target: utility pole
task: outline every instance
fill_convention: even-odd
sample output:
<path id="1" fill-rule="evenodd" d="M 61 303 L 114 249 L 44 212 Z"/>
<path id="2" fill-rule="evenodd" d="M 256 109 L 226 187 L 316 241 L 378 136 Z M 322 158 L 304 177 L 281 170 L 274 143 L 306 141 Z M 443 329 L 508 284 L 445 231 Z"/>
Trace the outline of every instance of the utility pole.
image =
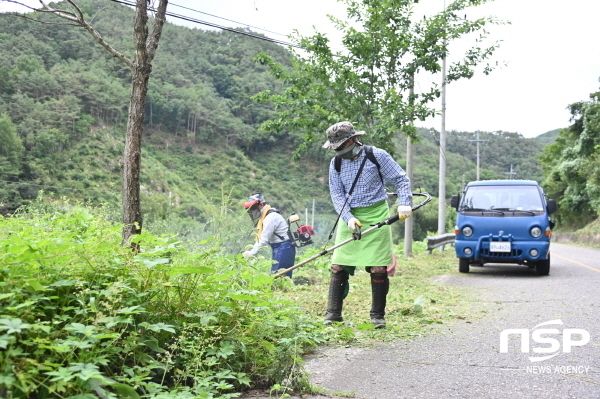
<path id="1" fill-rule="evenodd" d="M 446 55 L 444 55 L 442 69 L 442 84 L 441 99 L 442 103 L 441 118 L 440 144 L 439 161 L 439 186 L 438 190 L 439 192 L 438 196 L 439 200 L 438 211 L 438 234 L 444 234 L 446 229 L 445 223 L 446 215 L 446 205 L 445 201 L 446 193 L 446 185 L 445 181 L 446 175 L 446 135 L 445 124 L 446 102 Z M 446 43 L 445 38 L 443 43 Z"/>
<path id="2" fill-rule="evenodd" d="M 511 163 L 510 170 L 509 172 L 505 172 L 505 174 L 509 175 L 509 180 L 513 180 L 513 176 L 517 174 L 517 173 L 513 171 L 513 166 Z"/>
<path id="3" fill-rule="evenodd" d="M 475 140 L 468 140 L 471 142 L 476 142 L 477 148 L 477 158 L 476 162 L 477 162 L 476 176 L 476 180 L 479 181 L 480 180 L 480 176 L 479 172 L 480 168 L 480 158 L 479 143 L 482 142 L 489 141 L 487 140 L 480 140 L 479 137 L 479 132 L 477 132 L 477 139 Z"/>
<path id="4" fill-rule="evenodd" d="M 410 217 L 404 220 L 405 225 L 404 246 L 404 253 L 405 257 L 409 257 L 412 253 L 413 229 L 414 224 L 413 221 L 413 217 Z M 407 137 L 407 152 L 406 171 L 407 175 L 411 182 L 411 191 L 412 193 L 413 179 L 413 168 L 414 148 L 411 137 Z M 414 74 L 411 80 L 411 85 L 409 91 L 409 104 L 412 105 L 414 96 Z M 412 124 L 412 118 L 411 121 Z"/>

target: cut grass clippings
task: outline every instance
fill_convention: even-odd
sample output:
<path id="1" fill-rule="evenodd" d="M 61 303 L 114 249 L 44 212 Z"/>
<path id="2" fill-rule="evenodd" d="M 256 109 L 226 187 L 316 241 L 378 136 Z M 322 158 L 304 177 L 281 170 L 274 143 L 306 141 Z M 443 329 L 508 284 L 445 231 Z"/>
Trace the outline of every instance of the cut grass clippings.
<path id="1" fill-rule="evenodd" d="M 387 298 L 386 316 L 387 328 L 375 330 L 370 322 L 371 290 L 369 275 L 363 268 L 357 268 L 355 276 L 350 277 L 350 292 L 345 300 L 343 313 L 344 323 L 336 323 L 330 327 L 324 327 L 330 339 L 330 343 L 341 345 L 392 341 L 399 339 L 410 339 L 427 334 L 435 333 L 439 325 L 447 325 L 475 316 L 479 312 L 471 307 L 472 303 L 469 291 L 465 288 L 446 285 L 436 281 L 435 277 L 458 274 L 457 263 L 453 248 L 448 248 L 445 252 L 435 251 L 431 254 L 421 253 L 408 258 L 398 257 L 397 273 L 390 280 L 390 289 Z M 280 297 L 295 304 L 314 321 L 322 324 L 326 309 L 329 284 L 329 256 L 317 260 L 311 265 L 294 270 L 294 279 L 296 285 L 290 285 L 279 293 Z"/>

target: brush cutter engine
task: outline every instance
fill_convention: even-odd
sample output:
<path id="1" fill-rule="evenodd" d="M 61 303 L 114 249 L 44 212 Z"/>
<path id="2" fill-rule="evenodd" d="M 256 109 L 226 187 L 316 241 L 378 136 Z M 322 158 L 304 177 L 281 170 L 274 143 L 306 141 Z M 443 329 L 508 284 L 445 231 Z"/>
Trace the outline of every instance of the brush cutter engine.
<path id="1" fill-rule="evenodd" d="M 316 234 L 315 233 L 311 225 L 301 225 L 298 223 L 299 219 L 298 215 L 295 213 L 288 218 L 288 230 L 290 237 L 290 239 L 295 247 L 302 247 L 308 245 L 313 244 L 311 236 Z M 294 223 L 294 226 L 291 224 Z"/>

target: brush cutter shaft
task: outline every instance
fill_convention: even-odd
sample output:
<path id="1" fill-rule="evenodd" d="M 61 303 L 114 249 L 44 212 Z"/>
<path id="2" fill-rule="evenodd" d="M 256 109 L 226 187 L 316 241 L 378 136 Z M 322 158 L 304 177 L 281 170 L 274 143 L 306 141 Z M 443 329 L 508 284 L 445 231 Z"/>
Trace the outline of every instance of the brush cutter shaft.
<path id="1" fill-rule="evenodd" d="M 295 269 L 309 262 L 327 254 L 340 247 L 344 245 L 357 239 L 356 237 L 351 237 L 311 257 L 306 259 L 291 267 L 287 269 L 281 270 L 272 277 L 276 278 L 280 277 L 290 271 Z M 395 213 L 395 215 L 383 221 L 378 223 L 372 227 L 362 232 L 361 236 L 363 236 L 385 225 L 390 225 L 395 222 L 399 220 L 399 215 Z M 413 193 L 412 196 L 423 196 L 427 198 L 424 201 L 412 207 L 413 212 L 426 204 L 431 201 L 431 196 L 427 193 Z"/>

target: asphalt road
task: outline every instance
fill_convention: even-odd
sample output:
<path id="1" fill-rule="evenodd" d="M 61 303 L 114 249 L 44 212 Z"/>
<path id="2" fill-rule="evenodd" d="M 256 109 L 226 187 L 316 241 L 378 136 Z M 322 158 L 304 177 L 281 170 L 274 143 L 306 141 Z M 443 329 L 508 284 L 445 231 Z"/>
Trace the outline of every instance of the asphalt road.
<path id="1" fill-rule="evenodd" d="M 512 265 L 472 267 L 469 274 L 441 276 L 438 280 L 440 284 L 470 287 L 481 300 L 477 305 L 488 311 L 486 316 L 443 327 L 441 333 L 413 340 L 384 344 L 371 348 L 328 348 L 306 359 L 311 383 L 339 395 L 365 399 L 439 398 L 516 399 L 523 398 L 592 399 L 600 396 L 600 250 L 570 245 L 551 243 L 551 268 L 549 276 L 539 276 L 525 266 Z M 519 334 L 508 334 L 507 329 L 520 329 Z M 501 349 L 501 337 L 504 333 L 506 346 Z M 325 396 L 304 396 L 308 399 L 324 398 Z M 542 334 L 541 329 L 551 329 Z"/>

